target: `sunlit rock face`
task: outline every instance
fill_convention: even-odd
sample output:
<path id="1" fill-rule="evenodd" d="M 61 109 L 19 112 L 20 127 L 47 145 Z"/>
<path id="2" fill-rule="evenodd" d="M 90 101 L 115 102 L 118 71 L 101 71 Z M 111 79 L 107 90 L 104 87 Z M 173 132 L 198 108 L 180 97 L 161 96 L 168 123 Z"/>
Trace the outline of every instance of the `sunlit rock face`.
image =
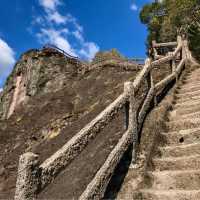
<path id="1" fill-rule="evenodd" d="M 76 63 L 75 59 L 66 59 L 66 57 L 60 53 L 48 48 L 41 50 L 31 50 L 22 55 L 20 59 L 16 64 L 11 74 L 8 78 L 3 91 L 0 94 L 0 119 L 5 119 L 10 117 L 19 105 L 27 103 L 30 97 L 35 95 L 39 93 L 45 93 L 54 92 L 61 89 L 68 82 L 72 76 L 77 76 L 77 74 L 82 73 L 83 69 L 81 63 Z"/>

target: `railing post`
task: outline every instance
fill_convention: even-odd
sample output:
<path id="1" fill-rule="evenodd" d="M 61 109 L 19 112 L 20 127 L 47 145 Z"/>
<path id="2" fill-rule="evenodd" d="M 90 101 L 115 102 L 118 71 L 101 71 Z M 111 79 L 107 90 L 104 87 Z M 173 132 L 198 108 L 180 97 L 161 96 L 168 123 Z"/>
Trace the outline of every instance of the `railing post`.
<path id="1" fill-rule="evenodd" d="M 152 70 L 150 70 L 150 71 L 147 78 L 148 86 L 149 88 L 148 89 L 156 87 L 155 86 L 155 84 L 153 78 Z M 145 65 L 151 65 L 151 61 L 152 62 L 150 58 L 147 58 L 145 61 Z M 154 106 L 157 106 L 158 105 L 157 100 L 156 93 L 153 99 L 154 103 Z"/>
<path id="2" fill-rule="evenodd" d="M 185 58 L 185 54 L 186 55 L 184 51 L 183 43 L 182 38 L 179 34 L 177 37 L 177 40 L 178 46 L 181 45 L 182 45 L 182 50 L 180 52 L 180 60 L 182 60 L 182 58 Z"/>
<path id="3" fill-rule="evenodd" d="M 128 130 L 129 122 L 129 105 L 130 105 L 129 101 L 127 101 L 124 106 L 125 117 L 124 128 L 126 130 Z"/>
<path id="4" fill-rule="evenodd" d="M 132 164 L 134 164 L 136 160 L 136 148 L 138 140 L 138 127 L 137 118 L 136 101 L 135 96 L 133 83 L 131 82 L 125 82 L 124 87 L 124 92 L 126 92 L 128 94 L 129 98 L 129 112 L 128 117 L 129 115 L 128 122 L 128 130 L 132 132 L 133 140 L 132 157 Z"/>
<path id="5" fill-rule="evenodd" d="M 171 68 L 171 72 L 176 74 L 176 83 L 178 80 L 178 76 L 176 72 L 176 57 L 174 56 L 170 62 Z M 173 56 L 173 52 L 170 52 L 169 55 L 172 56 Z"/>
<path id="6" fill-rule="evenodd" d="M 38 188 L 39 167 L 39 164 L 38 155 L 29 152 L 20 156 L 19 162 L 17 179 L 15 195 L 15 200 L 31 200 L 35 198 L 35 194 Z"/>
<path id="7" fill-rule="evenodd" d="M 147 80 L 148 90 L 150 90 L 150 88 L 154 87 L 154 81 L 152 76 L 152 72 L 150 71 L 147 76 Z"/>
<path id="8" fill-rule="evenodd" d="M 157 58 L 158 54 L 158 53 L 155 47 L 156 43 L 156 41 L 154 39 L 152 42 L 153 53 L 154 55 L 154 60 Z"/>

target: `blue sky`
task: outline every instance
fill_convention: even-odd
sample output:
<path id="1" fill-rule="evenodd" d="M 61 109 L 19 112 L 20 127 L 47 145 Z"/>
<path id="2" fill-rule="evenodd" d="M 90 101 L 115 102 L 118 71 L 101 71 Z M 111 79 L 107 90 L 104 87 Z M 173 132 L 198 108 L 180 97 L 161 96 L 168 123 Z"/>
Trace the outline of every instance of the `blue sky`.
<path id="1" fill-rule="evenodd" d="M 122 54 L 128 57 L 145 57 L 145 42 L 147 33 L 145 26 L 140 23 L 139 18 L 139 11 L 144 4 L 150 2 L 150 0 L 78 0 L 12 0 L 12 2 L 7 0 L 1 0 L 0 25 L 0 88 L 3 87 L 6 78 L 11 71 L 16 61 L 22 53 L 33 48 L 40 48 L 46 43 L 53 43 L 73 55 L 78 56 L 83 59 L 91 59 L 97 51 L 108 50 L 114 48 L 118 49 Z"/>

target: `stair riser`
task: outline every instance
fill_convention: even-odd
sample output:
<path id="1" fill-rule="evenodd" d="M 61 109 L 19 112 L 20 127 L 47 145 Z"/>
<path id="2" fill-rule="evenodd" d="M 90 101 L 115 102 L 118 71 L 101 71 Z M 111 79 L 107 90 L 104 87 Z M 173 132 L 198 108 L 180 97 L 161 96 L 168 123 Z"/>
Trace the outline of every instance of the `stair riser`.
<path id="1" fill-rule="evenodd" d="M 176 99 L 176 103 L 185 103 L 189 101 L 198 101 L 199 100 L 200 102 L 200 95 L 198 96 L 190 97 L 186 97 L 178 98 Z"/>
<path id="2" fill-rule="evenodd" d="M 197 121 L 193 120 L 195 121 L 190 120 L 190 121 L 181 120 L 179 121 L 175 121 L 167 123 L 167 128 L 171 131 L 183 130 L 184 128 L 184 130 L 187 129 L 196 128 L 200 126 L 200 122 L 199 120 Z"/>
<path id="3" fill-rule="evenodd" d="M 181 147 L 171 148 L 160 148 L 158 151 L 162 158 L 163 157 L 176 157 L 187 156 L 191 156 L 195 154 L 200 154 L 200 143 L 199 145 L 189 146 L 184 148 L 180 146 Z"/>
<path id="4" fill-rule="evenodd" d="M 185 88 L 178 89 L 180 90 L 177 92 L 182 93 L 193 92 L 200 91 L 200 86 L 196 85 L 198 86 L 189 87 L 187 84 L 185 87 Z"/>
<path id="5" fill-rule="evenodd" d="M 195 142 L 193 141 L 198 142 L 200 142 L 200 131 L 198 131 L 193 133 L 189 132 L 188 134 L 166 134 L 162 136 L 164 141 L 165 141 L 166 145 L 176 145 L 189 144 Z M 180 143 L 180 141 L 183 137 L 184 142 L 182 143 Z"/>
<path id="6" fill-rule="evenodd" d="M 187 80 L 195 80 L 200 78 L 200 74 L 198 70 L 195 70 L 195 71 L 187 74 Z"/>
<path id="7" fill-rule="evenodd" d="M 182 108 L 177 108 L 172 111 L 169 113 L 169 117 L 173 117 L 177 116 L 177 118 L 181 116 L 194 113 L 199 111 L 200 110 L 200 106 L 193 106 L 185 108 L 180 109 Z"/>
<path id="8" fill-rule="evenodd" d="M 194 87 L 199 86 L 200 88 L 200 81 L 192 82 L 187 80 L 185 81 L 184 81 L 182 86 L 179 88 L 184 89 L 190 87 Z"/>
<path id="9" fill-rule="evenodd" d="M 198 73 L 194 74 L 193 72 L 192 74 L 188 74 L 187 78 L 185 79 L 188 81 L 194 82 L 195 81 L 200 80 L 200 74 Z"/>
<path id="10" fill-rule="evenodd" d="M 194 107 L 198 107 L 199 109 L 199 110 L 195 110 L 198 111 L 200 111 L 200 107 L 200 101 L 196 100 L 194 101 L 189 101 L 184 103 L 178 104 L 178 103 L 173 106 L 174 109 L 182 109 Z"/>
<path id="11" fill-rule="evenodd" d="M 150 189 L 157 190 L 171 190 L 169 189 L 178 190 L 198 190 L 200 185 L 200 172 L 196 172 L 191 171 L 193 172 L 182 173 L 176 172 L 178 173 L 159 173 L 149 174 L 148 177 L 151 181 L 152 179 L 152 184 Z"/>
<path id="12" fill-rule="evenodd" d="M 135 196 L 134 195 L 133 200 L 199 200 L 200 198 L 200 191 L 199 193 L 189 194 L 161 194 L 145 193 L 140 194 L 142 195 Z"/>
<path id="13" fill-rule="evenodd" d="M 170 121 L 174 121 L 177 120 L 177 117 L 180 121 L 180 119 L 185 120 L 195 118 L 200 118 L 200 112 L 196 112 L 196 113 L 183 114 L 177 115 L 175 112 L 173 116 L 173 114 L 169 115 L 169 119 Z"/>
<path id="14" fill-rule="evenodd" d="M 190 160 L 186 159 L 184 161 L 184 157 L 183 159 L 172 160 L 168 160 L 154 159 L 153 161 L 153 165 L 155 168 L 155 170 L 163 171 L 164 170 L 196 170 L 200 169 L 200 158 L 196 159 L 197 158 L 189 159 Z"/>
<path id="15" fill-rule="evenodd" d="M 176 96 L 179 98 L 189 97 L 200 96 L 200 91 L 195 91 L 197 92 L 192 92 L 182 93 L 178 92 L 180 93 L 176 93 Z"/>

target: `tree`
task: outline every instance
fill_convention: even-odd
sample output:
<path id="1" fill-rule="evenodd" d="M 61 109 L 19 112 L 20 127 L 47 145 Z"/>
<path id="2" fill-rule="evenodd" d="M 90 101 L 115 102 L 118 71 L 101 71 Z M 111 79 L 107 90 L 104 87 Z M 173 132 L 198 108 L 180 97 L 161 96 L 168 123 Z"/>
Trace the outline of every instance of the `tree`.
<path id="1" fill-rule="evenodd" d="M 193 43 L 192 48 L 194 44 L 200 46 L 199 40 L 200 34 L 200 0 L 164 0 L 162 1 L 146 4 L 143 8 L 140 13 L 140 18 L 142 23 L 146 25 L 149 31 L 149 34 L 147 40 L 147 47 L 151 45 L 151 41 L 154 40 L 161 41 L 165 42 L 175 40 L 177 35 L 177 32 L 181 30 L 185 34 L 188 36 L 190 42 Z M 197 54 L 197 50 L 193 51 Z"/>

